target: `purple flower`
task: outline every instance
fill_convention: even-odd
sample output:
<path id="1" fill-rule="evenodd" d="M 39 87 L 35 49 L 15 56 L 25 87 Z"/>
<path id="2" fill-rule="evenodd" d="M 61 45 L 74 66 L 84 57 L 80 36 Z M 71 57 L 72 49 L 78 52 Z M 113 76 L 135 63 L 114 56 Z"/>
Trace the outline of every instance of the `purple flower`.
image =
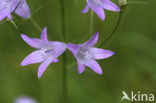
<path id="1" fill-rule="evenodd" d="M 16 14 L 26 19 L 30 17 L 31 15 L 29 7 L 26 1 L 27 0 L 21 0 L 20 3 L 15 11 Z M 17 2 L 19 0 L 14 0 Z"/>
<path id="2" fill-rule="evenodd" d="M 30 16 L 30 10 L 26 1 L 27 0 L 0 0 L 0 20 L 1 22 L 4 18 L 8 17 L 6 18 L 11 19 L 11 14 L 15 9 L 15 13 L 20 16 L 24 18 L 29 18 Z"/>
<path id="3" fill-rule="evenodd" d="M 31 38 L 23 34 L 21 34 L 21 36 L 26 43 L 32 47 L 37 49 L 39 49 L 33 52 L 25 58 L 21 64 L 21 66 L 25 66 L 31 64 L 43 62 L 42 63 L 39 67 L 38 70 L 38 78 L 40 78 L 50 63 L 54 62 L 58 62 L 58 56 L 60 56 L 66 49 L 66 44 L 65 44 L 61 42 L 53 41 L 49 41 L 47 38 L 47 29 L 46 26 L 42 32 L 41 37 L 41 39 L 39 39 Z"/>
<path id="4" fill-rule="evenodd" d="M 103 9 L 106 9 L 112 11 L 120 11 L 120 8 L 115 4 L 109 0 L 87 0 L 87 5 L 86 6 L 82 11 L 82 13 L 85 13 L 89 11 L 89 8 L 91 8 L 101 19 L 102 20 L 104 21 L 105 19 L 105 14 Z"/>
<path id="5" fill-rule="evenodd" d="M 86 66 L 90 68 L 95 72 L 101 75 L 102 75 L 102 70 L 100 66 L 96 60 L 94 59 L 104 59 L 109 57 L 113 55 L 114 53 L 111 51 L 97 48 L 93 47 L 97 42 L 98 41 L 99 33 L 97 32 L 90 40 L 82 44 L 77 44 L 79 45 L 73 44 L 68 43 L 67 45 L 68 49 L 72 52 L 76 59 L 78 64 L 78 71 L 80 75 L 85 69 L 85 65 Z"/>
<path id="6" fill-rule="evenodd" d="M 35 100 L 29 97 L 25 96 L 20 96 L 22 97 L 18 97 L 14 102 L 15 103 L 37 103 Z"/>

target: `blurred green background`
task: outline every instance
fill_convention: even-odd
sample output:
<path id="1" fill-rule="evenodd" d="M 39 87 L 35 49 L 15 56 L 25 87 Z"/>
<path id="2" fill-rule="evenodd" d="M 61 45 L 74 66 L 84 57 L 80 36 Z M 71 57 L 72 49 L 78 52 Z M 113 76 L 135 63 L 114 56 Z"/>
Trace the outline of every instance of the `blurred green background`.
<path id="1" fill-rule="evenodd" d="M 107 44 L 103 46 L 104 49 L 108 49 L 114 51 L 115 55 L 107 59 L 98 61 L 103 70 L 103 76 L 98 75 L 90 69 L 86 68 L 85 72 L 81 75 L 78 74 L 77 69 L 77 64 L 73 61 L 76 61 L 71 53 L 67 49 L 67 77 L 68 95 L 69 103 L 121 103 L 122 91 L 129 93 L 132 91 L 144 93 L 156 93 L 156 25 L 156 14 L 154 10 L 156 9 L 156 0 L 130 0 L 127 2 L 146 2 L 146 4 L 130 4 L 128 5 L 121 21 L 121 24 L 117 31 Z M 30 65 L 24 67 L 20 67 L 21 61 L 30 53 L 35 50 L 26 44 L 21 38 L 19 33 L 11 23 L 0 24 L 0 103 L 12 103 L 15 98 L 22 95 L 26 95 L 32 97 L 41 103 L 62 103 L 62 62 L 63 64 L 62 56 L 59 57 L 60 63 L 54 63 L 49 66 L 40 80 L 37 77 L 37 71 L 39 64 Z M 86 0 L 65 0 L 65 23 L 67 42 L 76 43 L 83 43 L 91 37 L 90 30 L 90 12 L 81 15 L 81 11 L 86 4 Z M 32 13 L 32 17 L 43 29 L 46 25 L 48 29 L 48 36 L 49 40 L 58 41 L 62 41 L 60 36 L 61 30 L 61 13 L 59 0 L 28 0 Z M 101 43 L 110 33 L 117 22 L 119 13 L 109 11 L 105 10 L 106 15 L 106 19 L 103 23 L 94 13 L 94 18 L 93 33 L 100 31 L 100 37 L 97 45 Z M 30 20 L 24 20 L 18 17 L 14 17 L 14 19 L 21 30 L 30 37 L 40 38 L 40 31 L 34 26 Z M 115 4 L 116 0 L 114 0 Z"/>

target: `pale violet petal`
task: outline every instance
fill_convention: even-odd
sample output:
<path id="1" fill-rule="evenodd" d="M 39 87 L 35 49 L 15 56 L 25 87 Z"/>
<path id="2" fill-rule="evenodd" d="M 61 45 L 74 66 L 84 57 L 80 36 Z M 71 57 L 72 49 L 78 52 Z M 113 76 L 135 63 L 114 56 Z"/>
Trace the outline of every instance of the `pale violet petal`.
<path id="1" fill-rule="evenodd" d="M 52 51 L 55 58 L 56 56 L 56 58 L 65 52 L 66 48 L 66 44 L 61 42 L 56 41 L 52 41 L 51 43 L 50 41 L 52 48 L 53 46 L 53 51 Z"/>
<path id="2" fill-rule="evenodd" d="M 16 9 L 15 13 L 20 16 L 27 19 L 28 18 L 31 16 L 30 9 L 26 1 L 27 0 L 21 0 L 20 3 Z"/>
<path id="3" fill-rule="evenodd" d="M 57 63 L 59 60 L 57 58 L 53 57 L 52 59 L 52 63 L 53 62 Z"/>
<path id="4" fill-rule="evenodd" d="M 92 70 L 100 75 L 102 75 L 102 70 L 99 64 L 94 60 L 92 60 L 84 62 L 84 66 L 85 65 L 92 69 Z"/>
<path id="5" fill-rule="evenodd" d="M 6 13 L 0 12 L 0 21 L 1 21 L 7 17 L 11 18 L 10 17 L 10 13 Z"/>
<path id="6" fill-rule="evenodd" d="M 109 57 L 115 54 L 113 53 L 115 52 L 109 51 L 111 50 L 107 50 L 96 48 L 90 48 L 89 50 L 92 55 L 94 59 L 104 59 Z"/>
<path id="7" fill-rule="evenodd" d="M 91 6 L 92 10 L 99 16 L 102 21 L 106 20 L 105 19 L 105 14 L 103 8 L 104 7 L 98 6 Z"/>
<path id="8" fill-rule="evenodd" d="M 68 43 L 67 46 L 68 49 L 72 52 L 75 57 L 76 57 L 78 50 L 80 47 L 80 45 L 79 45 Z"/>
<path id="9" fill-rule="evenodd" d="M 1 22 L 4 18 L 9 17 L 7 18 L 11 19 L 11 13 L 15 8 L 17 6 L 17 2 L 15 5 L 15 1 L 10 0 L 6 1 L 8 0 L 0 0 L 0 20 Z"/>
<path id="10" fill-rule="evenodd" d="M 85 66 L 81 63 L 79 63 L 81 62 L 77 60 L 78 68 L 78 73 L 81 74 L 83 74 L 81 73 L 85 70 Z"/>
<path id="11" fill-rule="evenodd" d="M 111 11 L 120 11 L 120 9 L 116 4 L 109 0 L 102 0 L 102 4 L 101 4 L 103 8 Z"/>
<path id="12" fill-rule="evenodd" d="M 89 8 L 87 4 L 85 7 L 81 12 L 81 13 L 85 13 L 89 11 Z"/>
<path id="13" fill-rule="evenodd" d="M 90 40 L 89 40 L 82 45 L 86 46 L 93 46 L 97 43 L 99 35 L 99 32 L 98 32 L 94 34 Z"/>
<path id="14" fill-rule="evenodd" d="M 42 32 L 41 35 L 41 39 L 45 41 L 46 42 L 48 42 L 47 33 L 47 27 L 45 27 Z"/>
<path id="15" fill-rule="evenodd" d="M 40 49 L 44 47 L 44 46 L 47 44 L 43 42 L 43 40 L 32 38 L 29 37 L 23 34 L 21 34 L 22 39 L 29 45 L 34 48 Z"/>
<path id="16" fill-rule="evenodd" d="M 20 0 L 9 0 L 8 5 L 8 9 L 9 7 L 10 12 L 13 12 L 17 7 L 20 2 Z M 6 1 L 8 0 L 4 0 Z M 22 1 L 23 0 L 21 0 L 21 1 Z"/>
<path id="17" fill-rule="evenodd" d="M 11 13 L 7 15 L 8 19 L 11 19 L 12 18 Z"/>
<path id="18" fill-rule="evenodd" d="M 33 52 L 29 55 L 22 61 L 21 66 L 25 66 L 30 64 L 39 63 L 45 60 L 45 58 L 41 51 L 39 50 L 37 50 Z"/>
<path id="19" fill-rule="evenodd" d="M 39 66 L 38 71 L 38 78 L 40 79 L 46 69 L 50 64 L 52 62 L 52 58 L 50 58 L 46 60 Z"/>

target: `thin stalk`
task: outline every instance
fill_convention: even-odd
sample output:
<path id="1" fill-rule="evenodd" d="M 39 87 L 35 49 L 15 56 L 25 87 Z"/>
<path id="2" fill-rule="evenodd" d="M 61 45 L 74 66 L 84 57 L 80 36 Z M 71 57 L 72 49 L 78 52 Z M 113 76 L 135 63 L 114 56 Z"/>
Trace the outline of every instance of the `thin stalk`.
<path id="1" fill-rule="evenodd" d="M 147 2 L 128 2 L 128 4 L 147 4 Z"/>
<path id="2" fill-rule="evenodd" d="M 126 5 L 124 9 L 122 5 L 121 10 L 119 13 L 119 17 L 117 22 L 114 28 L 107 38 L 98 46 L 101 47 L 107 43 L 111 38 L 115 32 L 116 32 L 119 27 L 122 17 L 123 11 L 124 11 L 126 7 Z"/>
<path id="3" fill-rule="evenodd" d="M 31 10 L 33 11 L 34 9 L 32 5 L 31 0 L 27 0 L 27 1 L 29 5 Z"/>
<path id="4" fill-rule="evenodd" d="M 90 18 L 90 34 L 92 37 L 93 33 L 93 28 L 94 18 L 94 14 L 92 10 L 91 9 Z"/>
<path id="5" fill-rule="evenodd" d="M 66 63 L 66 54 L 64 52 L 63 57 L 63 65 L 62 78 L 63 94 L 63 103 L 68 103 L 68 97 L 67 84 L 67 76 Z"/>
<path id="6" fill-rule="evenodd" d="M 65 27 L 65 1 L 64 0 L 60 0 L 61 8 L 61 16 L 62 24 L 61 28 L 64 39 L 65 40 L 66 40 Z"/>
<path id="7" fill-rule="evenodd" d="M 64 52 L 63 57 L 63 63 L 62 78 L 62 82 L 63 96 L 63 103 L 68 103 L 68 98 L 67 94 L 68 96 L 67 89 L 67 78 L 66 63 L 66 55 Z M 65 25 L 65 0 L 60 0 L 61 12 L 62 26 L 63 27 L 61 27 L 64 40 L 66 41 Z"/>
<path id="8" fill-rule="evenodd" d="M 19 28 L 16 24 L 12 19 L 9 20 L 13 25 L 19 32 L 19 33 L 23 33 L 21 29 L 19 29 Z"/>
<path id="9" fill-rule="evenodd" d="M 42 30 L 38 23 L 31 18 L 30 19 L 30 20 L 32 23 L 36 28 L 38 30 L 41 32 Z"/>

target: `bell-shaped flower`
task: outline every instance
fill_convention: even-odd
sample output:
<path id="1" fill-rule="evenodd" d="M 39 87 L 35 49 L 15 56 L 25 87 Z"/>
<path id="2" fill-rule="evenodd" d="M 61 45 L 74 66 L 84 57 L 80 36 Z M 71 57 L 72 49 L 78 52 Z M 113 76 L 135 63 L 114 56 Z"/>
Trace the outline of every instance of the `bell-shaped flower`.
<path id="1" fill-rule="evenodd" d="M 66 49 L 66 44 L 61 42 L 55 41 L 49 41 L 47 37 L 47 28 L 45 27 L 41 34 L 41 39 L 39 39 L 31 38 L 23 34 L 21 34 L 21 36 L 26 43 L 32 47 L 37 49 L 39 49 L 33 52 L 29 55 L 22 61 L 21 66 L 25 66 L 31 64 L 38 63 L 42 62 L 43 63 L 39 66 L 38 71 L 38 78 L 40 78 L 50 63 L 54 62 L 58 62 L 58 56 L 60 56 Z"/>
<path id="2" fill-rule="evenodd" d="M 106 9 L 112 11 L 118 11 L 116 12 L 120 11 L 120 8 L 115 4 L 111 1 L 109 0 L 85 0 L 87 1 L 87 5 L 85 7 L 82 11 L 82 13 L 85 13 L 89 11 L 89 8 L 91 8 L 101 19 L 102 20 L 104 21 L 105 20 L 105 16 L 104 9 Z"/>
<path id="3" fill-rule="evenodd" d="M 26 1 L 27 0 L 0 0 L 0 20 L 1 22 L 4 18 L 8 17 L 6 18 L 11 19 L 11 13 L 15 11 L 15 15 L 16 14 L 24 18 L 29 18 L 31 14 L 30 11 L 29 7 Z"/>
<path id="4" fill-rule="evenodd" d="M 16 99 L 14 102 L 15 103 L 37 103 L 37 101 L 30 97 L 25 96 L 21 96 L 17 98 Z"/>
<path id="5" fill-rule="evenodd" d="M 101 75 L 102 75 L 102 70 L 100 66 L 96 60 L 97 59 L 104 59 L 109 57 L 113 55 L 114 53 L 112 51 L 108 50 L 101 49 L 93 47 L 97 42 L 98 41 L 99 33 L 97 32 L 90 40 L 82 44 L 73 44 L 69 43 L 67 44 L 67 48 L 72 52 L 75 57 L 77 61 L 78 67 L 78 73 L 80 74 L 85 70 L 85 66 L 89 67 L 90 68 L 95 72 Z"/>

